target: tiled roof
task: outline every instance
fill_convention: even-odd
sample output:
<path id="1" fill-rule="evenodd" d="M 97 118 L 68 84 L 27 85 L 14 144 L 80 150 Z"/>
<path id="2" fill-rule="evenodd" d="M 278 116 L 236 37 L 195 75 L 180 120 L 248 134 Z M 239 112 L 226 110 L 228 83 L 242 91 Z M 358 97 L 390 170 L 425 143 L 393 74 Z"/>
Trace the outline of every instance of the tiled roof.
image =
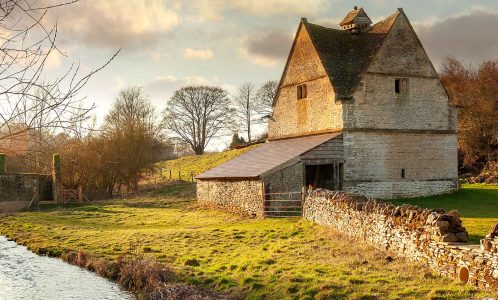
<path id="1" fill-rule="evenodd" d="M 270 141 L 257 148 L 239 156 L 219 166 L 209 170 L 197 176 L 196 179 L 238 178 L 258 178 L 263 174 L 271 170 L 288 162 L 302 154 L 340 135 L 342 133 L 333 133 L 329 134 L 325 134 L 287 139 Z"/>
<path id="2" fill-rule="evenodd" d="M 355 33 L 345 30 L 332 29 L 305 22 L 304 23 L 333 86 L 338 99 L 345 99 L 350 98 L 360 80 L 361 76 L 378 49 L 381 45 L 390 29 L 393 25 L 399 13 L 398 12 L 383 20 L 377 23 L 366 31 L 361 33 Z"/>

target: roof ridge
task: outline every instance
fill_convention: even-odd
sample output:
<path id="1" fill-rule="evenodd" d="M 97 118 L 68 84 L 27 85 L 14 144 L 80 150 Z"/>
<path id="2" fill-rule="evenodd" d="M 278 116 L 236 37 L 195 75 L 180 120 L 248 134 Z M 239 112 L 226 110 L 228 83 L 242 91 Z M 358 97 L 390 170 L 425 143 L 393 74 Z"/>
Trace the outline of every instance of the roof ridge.
<path id="1" fill-rule="evenodd" d="M 368 31 L 361 33 L 354 33 L 347 31 L 323 26 L 311 23 L 304 23 L 305 27 L 309 34 L 313 45 L 316 51 L 334 89 L 337 99 L 350 99 L 355 89 L 357 88 L 359 80 L 365 72 L 365 68 L 368 66 L 389 33 L 396 19 L 402 12 L 398 11 L 393 14 L 374 24 Z"/>

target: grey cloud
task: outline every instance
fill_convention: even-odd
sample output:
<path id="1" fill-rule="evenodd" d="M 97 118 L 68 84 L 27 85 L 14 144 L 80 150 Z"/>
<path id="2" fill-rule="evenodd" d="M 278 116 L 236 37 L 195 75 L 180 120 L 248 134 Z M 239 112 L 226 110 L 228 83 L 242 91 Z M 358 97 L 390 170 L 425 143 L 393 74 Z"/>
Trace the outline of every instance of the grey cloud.
<path id="1" fill-rule="evenodd" d="M 85 0 L 56 10 L 49 16 L 48 21 L 53 23 L 56 19 L 62 32 L 62 42 L 71 43 L 77 41 L 81 44 L 93 47 L 104 47 L 117 48 L 122 46 L 126 49 L 142 49 L 155 44 L 162 37 L 172 34 L 173 29 L 180 23 L 180 18 L 176 11 L 167 5 L 161 0 L 151 0 L 147 1 L 135 0 L 108 0 L 104 1 L 94 0 Z"/>
<path id="2" fill-rule="evenodd" d="M 498 60 L 498 34 L 496 30 L 498 27 L 498 14 L 482 10 L 474 10 L 469 14 L 452 17 L 426 25 L 417 26 L 416 30 L 429 55 L 438 69 L 447 56 L 453 56 L 467 63 L 478 63 L 490 59 Z"/>
<path id="3" fill-rule="evenodd" d="M 285 32 L 275 31 L 271 31 L 264 35 L 254 38 L 247 41 L 247 49 L 249 53 L 255 55 L 265 57 L 271 59 L 284 59 L 287 57 L 291 45 L 293 40 L 289 34 Z"/>

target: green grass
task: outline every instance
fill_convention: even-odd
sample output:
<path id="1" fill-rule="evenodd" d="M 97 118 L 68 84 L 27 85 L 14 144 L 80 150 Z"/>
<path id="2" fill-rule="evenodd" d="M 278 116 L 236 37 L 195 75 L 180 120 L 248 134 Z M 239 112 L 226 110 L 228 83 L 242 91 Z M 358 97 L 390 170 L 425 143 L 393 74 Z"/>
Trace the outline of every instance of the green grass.
<path id="1" fill-rule="evenodd" d="M 157 169 L 163 169 L 163 178 L 169 179 L 169 170 L 172 170 L 172 179 L 179 179 L 178 171 L 180 171 L 182 180 L 190 180 L 191 174 L 198 175 L 227 161 L 230 160 L 261 145 L 257 144 L 245 148 L 232 150 L 216 153 L 210 153 L 202 155 L 196 155 L 183 157 L 178 159 L 161 162 L 156 165 Z"/>
<path id="2" fill-rule="evenodd" d="M 498 185 L 476 184 L 463 184 L 461 189 L 457 192 L 451 194 L 447 194 L 428 197 L 424 197 L 408 199 L 398 199 L 391 201 L 395 204 L 400 205 L 405 203 L 417 205 L 421 207 L 434 208 L 443 208 L 448 211 L 453 210 L 459 210 L 464 225 L 467 229 L 469 233 L 469 241 L 476 243 L 485 236 L 492 226 L 498 222 Z"/>
<path id="3" fill-rule="evenodd" d="M 41 211 L 25 212 L 0 218 L 0 233 L 14 238 L 37 252 L 59 255 L 70 250 L 82 250 L 108 260 L 113 260 L 124 254 L 137 253 L 153 257 L 174 267 L 186 283 L 220 290 L 237 289 L 249 299 L 462 299 L 490 296 L 469 286 L 463 286 L 452 280 L 435 276 L 419 265 L 397 258 L 390 262 L 386 258 L 389 254 L 320 226 L 299 218 L 279 219 L 250 219 L 219 211 L 198 209 L 193 204 L 193 185 L 184 183 L 179 186 L 170 186 L 150 196 L 101 202 L 80 206 L 62 207 L 47 207 Z"/>

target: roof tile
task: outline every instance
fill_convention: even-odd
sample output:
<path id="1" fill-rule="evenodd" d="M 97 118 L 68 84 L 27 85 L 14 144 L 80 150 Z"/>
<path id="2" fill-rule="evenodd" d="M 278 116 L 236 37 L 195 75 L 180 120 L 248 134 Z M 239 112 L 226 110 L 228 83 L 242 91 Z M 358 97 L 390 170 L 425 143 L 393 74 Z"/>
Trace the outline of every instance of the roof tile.
<path id="1" fill-rule="evenodd" d="M 272 141 L 266 143 L 219 166 L 209 170 L 195 177 L 197 179 L 237 178 L 257 178 L 266 172 L 271 170 L 316 147 L 342 134 L 338 133 L 325 134 L 287 139 Z"/>

